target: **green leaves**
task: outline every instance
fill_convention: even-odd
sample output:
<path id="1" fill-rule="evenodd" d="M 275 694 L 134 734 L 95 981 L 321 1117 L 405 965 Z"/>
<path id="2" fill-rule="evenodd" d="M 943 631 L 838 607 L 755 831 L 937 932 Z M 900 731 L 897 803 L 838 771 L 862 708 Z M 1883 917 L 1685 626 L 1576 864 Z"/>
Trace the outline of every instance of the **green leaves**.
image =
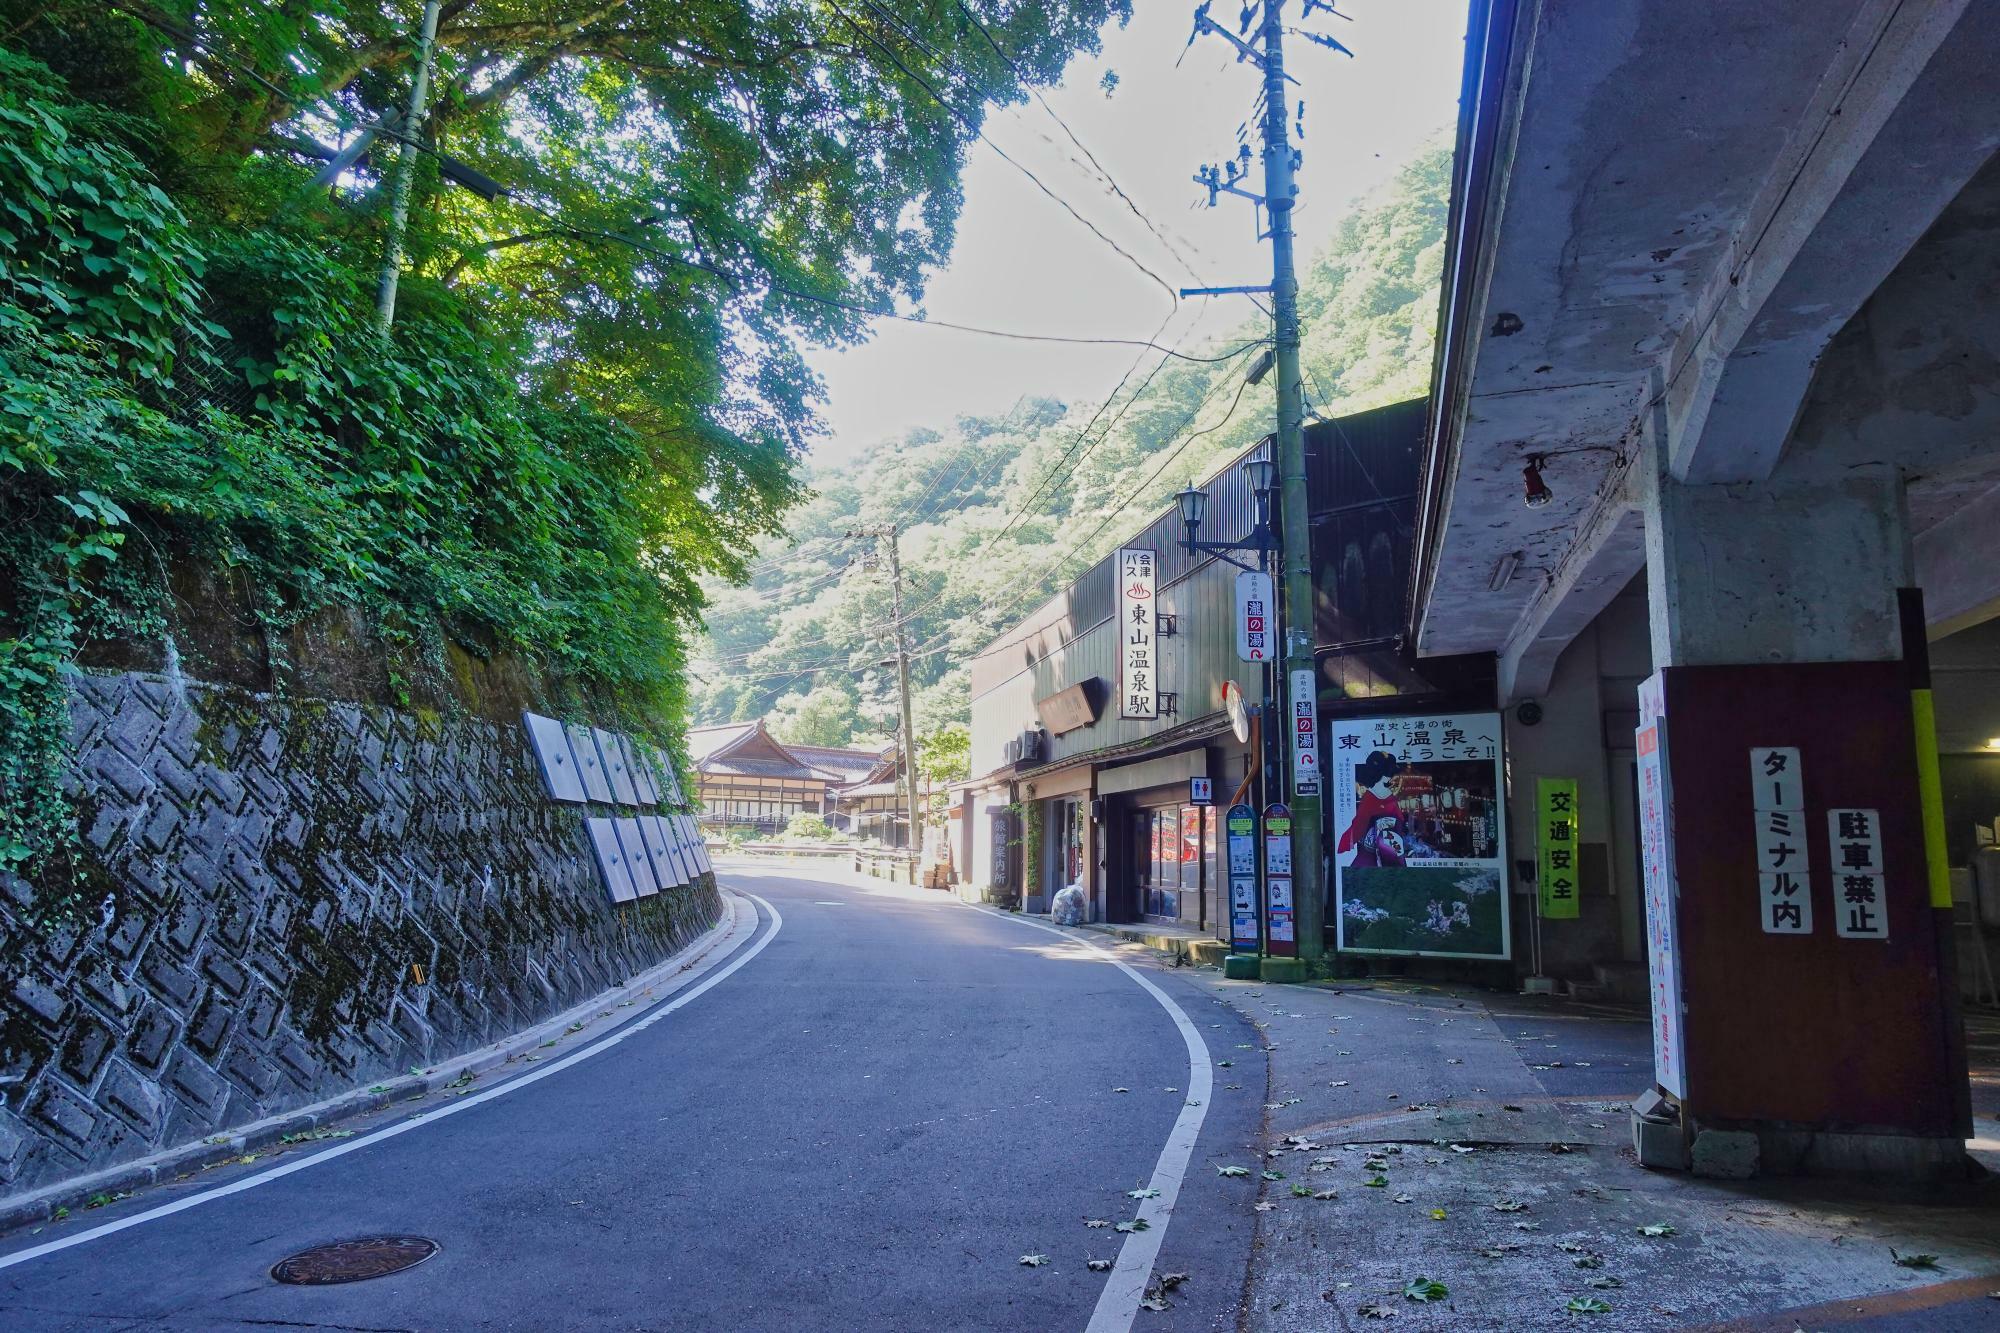
<path id="1" fill-rule="evenodd" d="M 1250 1173 L 1248 1168 L 1235 1165 L 1216 1166 L 1217 1174 L 1224 1177 L 1247 1177 Z"/>
<path id="2" fill-rule="evenodd" d="M 1406 1283 L 1402 1293 L 1405 1299 L 1413 1302 L 1424 1303 L 1446 1299 L 1450 1295 L 1446 1284 L 1425 1276 L 1419 1276 Z"/>
<path id="3" fill-rule="evenodd" d="M 1895 1265 L 1907 1268 L 1921 1270 L 1936 1270 L 1940 1268 L 1939 1255 L 1924 1253 L 1905 1255 L 1898 1254 L 1892 1247 L 1891 1251 L 1892 1261 Z"/>
<path id="4" fill-rule="evenodd" d="M 1563 1308 L 1567 1313 L 1593 1315 L 1611 1313 L 1612 1308 L 1606 1301 L 1596 1297 L 1577 1297 L 1569 1300 Z"/>

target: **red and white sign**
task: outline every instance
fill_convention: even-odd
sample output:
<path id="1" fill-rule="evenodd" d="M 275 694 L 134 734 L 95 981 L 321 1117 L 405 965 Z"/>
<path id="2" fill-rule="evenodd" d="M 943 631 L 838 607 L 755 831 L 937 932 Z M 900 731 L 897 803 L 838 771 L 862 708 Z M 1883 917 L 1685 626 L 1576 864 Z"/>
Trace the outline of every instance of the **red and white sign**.
<path id="1" fill-rule="evenodd" d="M 1237 575 L 1234 585 L 1238 658 L 1247 662 L 1263 662 L 1273 657 L 1275 617 L 1274 586 L 1270 575 L 1261 571 L 1244 571 Z"/>
<path id="2" fill-rule="evenodd" d="M 1319 727 L 1317 712 L 1317 676 L 1314 670 L 1302 669 L 1291 672 L 1293 787 L 1294 796 L 1320 796 L 1321 770 L 1318 741 Z"/>

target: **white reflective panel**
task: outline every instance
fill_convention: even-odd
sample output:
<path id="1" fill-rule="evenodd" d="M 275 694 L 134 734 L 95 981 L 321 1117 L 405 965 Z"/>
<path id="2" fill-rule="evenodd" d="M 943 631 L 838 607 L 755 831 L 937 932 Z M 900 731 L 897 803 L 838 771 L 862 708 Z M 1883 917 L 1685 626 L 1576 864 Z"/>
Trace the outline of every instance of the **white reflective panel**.
<path id="1" fill-rule="evenodd" d="M 616 734 L 602 729 L 593 729 L 594 736 L 612 794 L 612 798 L 617 804 L 636 806 L 638 801 L 629 766 Z"/>
<path id="2" fill-rule="evenodd" d="M 650 896 L 659 892 L 660 886 L 655 876 L 637 818 L 618 818 L 614 822 L 626 866 L 639 897 Z"/>
<path id="3" fill-rule="evenodd" d="M 697 823 L 692 816 L 682 815 L 680 817 L 699 871 L 704 874 L 712 872 L 712 863 L 709 857 Z"/>
<path id="4" fill-rule="evenodd" d="M 655 750 L 654 755 L 658 769 L 663 781 L 662 799 L 666 803 L 678 808 L 686 803 L 677 772 L 665 752 Z"/>
<path id="5" fill-rule="evenodd" d="M 614 904 L 632 901 L 638 896 L 617 836 L 614 820 L 607 818 L 586 819 L 586 829 L 601 877 L 610 899 Z"/>
<path id="6" fill-rule="evenodd" d="M 637 820 L 657 879 L 663 889 L 679 887 L 687 883 L 687 876 L 671 853 L 671 847 L 660 817 L 656 815 L 643 815 Z"/>
<path id="7" fill-rule="evenodd" d="M 592 728 L 569 723 L 564 727 L 588 800 L 609 804 L 614 798 L 598 751 Z"/>
<path id="8" fill-rule="evenodd" d="M 632 775 L 638 803 L 642 806 L 653 806 L 659 803 L 659 790 L 643 751 L 643 747 L 629 737 L 621 735 L 619 741 L 629 769 Z"/>
<path id="9" fill-rule="evenodd" d="M 564 728 L 557 720 L 528 712 L 523 714 L 523 721 L 547 792 L 555 801 L 582 802 L 586 800 L 586 792 Z"/>
<path id="10" fill-rule="evenodd" d="M 660 818 L 660 828 L 666 839 L 670 853 L 687 881 L 692 881 L 699 873 L 691 850 L 679 825 L 679 817 L 671 814 Z"/>

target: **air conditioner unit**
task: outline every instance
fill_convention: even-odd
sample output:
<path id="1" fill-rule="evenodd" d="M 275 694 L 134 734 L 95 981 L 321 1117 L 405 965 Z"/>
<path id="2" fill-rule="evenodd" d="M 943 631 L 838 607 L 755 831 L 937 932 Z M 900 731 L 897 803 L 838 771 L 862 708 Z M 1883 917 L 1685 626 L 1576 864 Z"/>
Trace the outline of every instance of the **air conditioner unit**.
<path id="1" fill-rule="evenodd" d="M 1019 738 L 1003 743 L 1003 763 L 1009 765 L 1018 764 L 1022 759 Z"/>
<path id="2" fill-rule="evenodd" d="M 1012 743 L 1018 750 L 1018 762 L 1043 762 L 1046 758 L 1046 734 L 1039 729 L 1031 728 L 1022 732 L 1017 740 Z"/>

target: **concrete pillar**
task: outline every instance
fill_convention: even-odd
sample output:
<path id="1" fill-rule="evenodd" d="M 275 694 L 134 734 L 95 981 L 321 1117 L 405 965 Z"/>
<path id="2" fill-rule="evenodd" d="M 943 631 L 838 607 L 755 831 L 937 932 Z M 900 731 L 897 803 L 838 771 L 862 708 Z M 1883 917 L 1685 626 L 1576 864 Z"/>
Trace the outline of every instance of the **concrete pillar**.
<path id="1" fill-rule="evenodd" d="M 1970 1116 L 1959 1015 L 1943 978 L 1949 913 L 1930 901 L 1909 680 L 1903 665 L 1896 589 L 1913 583 L 1910 531 L 1901 478 L 1893 466 L 1870 464 L 1820 475 L 1805 467 L 1782 467 L 1768 482 L 1686 485 L 1654 463 L 1635 487 L 1645 525 L 1649 625 L 1655 674 L 1641 691 L 1640 766 L 1656 1077 L 1673 1102 L 1654 1097 L 1635 1109 L 1635 1140 L 1645 1161 L 1726 1176 L 1756 1171 L 1940 1177 L 1962 1172 Z"/>
<path id="2" fill-rule="evenodd" d="M 1653 469 L 1642 495 L 1652 653 L 1655 666 L 1897 660 L 1900 656 L 1896 589 L 1913 583 L 1909 525 L 1902 480 L 1894 465 L 1876 464 L 1850 470 L 1837 478 L 1787 480 L 1784 468 L 1766 482 L 1693 486 L 1677 481 L 1661 467 Z"/>

